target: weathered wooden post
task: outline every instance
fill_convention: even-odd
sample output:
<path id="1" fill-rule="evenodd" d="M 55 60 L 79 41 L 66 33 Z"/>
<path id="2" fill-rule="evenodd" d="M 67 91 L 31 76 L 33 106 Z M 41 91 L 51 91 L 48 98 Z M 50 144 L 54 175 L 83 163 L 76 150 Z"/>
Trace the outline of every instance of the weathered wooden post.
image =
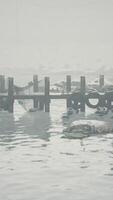
<path id="1" fill-rule="evenodd" d="M 38 77 L 39 76 L 35 75 L 33 77 L 33 91 L 34 93 L 38 93 L 39 92 L 38 81 Z M 38 99 L 36 98 L 33 99 L 34 108 L 38 108 Z"/>
<path id="2" fill-rule="evenodd" d="M 5 76 L 4 75 L 0 75 L 0 93 L 4 93 L 5 91 Z"/>
<path id="3" fill-rule="evenodd" d="M 72 76 L 68 75 L 66 77 L 66 93 L 70 93 L 71 91 L 71 77 Z M 67 108 L 72 106 L 71 103 L 71 99 L 69 95 L 66 100 Z"/>
<path id="4" fill-rule="evenodd" d="M 66 102 L 67 108 L 72 107 L 72 103 L 71 96 L 68 96 L 66 100 Z"/>
<path id="5" fill-rule="evenodd" d="M 14 81 L 12 77 L 11 77 L 9 78 L 8 79 L 8 111 L 11 113 L 13 113 L 13 109 L 14 99 Z"/>
<path id="6" fill-rule="evenodd" d="M 45 112 L 49 112 L 50 110 L 50 96 L 49 98 L 50 90 L 50 81 L 49 77 L 45 77 Z"/>
<path id="7" fill-rule="evenodd" d="M 66 77 L 66 92 L 69 93 L 71 92 L 71 77 L 72 76 L 68 75 Z"/>
<path id="8" fill-rule="evenodd" d="M 81 76 L 80 79 L 80 88 L 81 98 L 80 102 L 81 100 L 81 112 L 85 112 L 85 97 L 86 85 L 85 76 Z"/>
<path id="9" fill-rule="evenodd" d="M 99 78 L 99 85 L 101 89 L 104 85 L 104 75 L 100 75 Z"/>
<path id="10" fill-rule="evenodd" d="M 38 108 L 38 99 L 35 97 L 33 100 L 33 104 L 34 108 Z"/>
<path id="11" fill-rule="evenodd" d="M 33 75 L 33 91 L 34 93 L 38 93 L 39 91 L 38 79 L 38 75 Z"/>

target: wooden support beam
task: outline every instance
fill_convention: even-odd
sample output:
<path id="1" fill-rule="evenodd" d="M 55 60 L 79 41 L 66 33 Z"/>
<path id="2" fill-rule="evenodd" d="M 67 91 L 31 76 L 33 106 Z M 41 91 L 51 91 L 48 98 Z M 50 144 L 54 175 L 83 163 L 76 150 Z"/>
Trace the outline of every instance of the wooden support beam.
<path id="1" fill-rule="evenodd" d="M 85 76 L 81 76 L 80 79 L 80 88 L 81 98 L 80 102 L 81 100 L 81 109 L 80 107 L 81 111 L 81 112 L 85 112 L 85 97 L 86 85 Z"/>
<path id="2" fill-rule="evenodd" d="M 49 98 L 50 90 L 50 81 L 49 77 L 45 77 L 45 112 L 49 112 L 50 110 L 50 96 Z"/>
<path id="3" fill-rule="evenodd" d="M 66 92 L 69 93 L 71 92 L 71 77 L 72 76 L 68 75 L 66 77 Z M 73 106 L 71 104 L 71 100 L 69 96 L 66 101 L 67 107 L 67 108 Z"/>
<path id="4" fill-rule="evenodd" d="M 104 75 L 100 75 L 99 78 L 99 85 L 101 89 L 104 85 Z"/>
<path id="5" fill-rule="evenodd" d="M 85 94 L 86 89 L 86 85 L 85 76 L 81 76 L 80 79 L 80 92 L 83 94 Z"/>
<path id="6" fill-rule="evenodd" d="M 0 75 L 0 93 L 4 93 L 5 91 L 5 76 L 4 75 Z"/>
<path id="7" fill-rule="evenodd" d="M 66 100 L 66 102 L 67 108 L 72 107 L 72 101 L 69 95 Z"/>
<path id="8" fill-rule="evenodd" d="M 33 91 L 34 93 L 38 93 L 39 92 L 38 79 L 38 75 L 34 75 L 33 78 Z M 38 99 L 36 98 L 34 98 L 33 101 L 34 108 L 38 108 Z"/>
<path id="9" fill-rule="evenodd" d="M 71 92 L 71 77 L 72 76 L 68 75 L 66 77 L 66 91 L 67 93 Z"/>
<path id="10" fill-rule="evenodd" d="M 38 98 L 34 98 L 33 101 L 33 106 L 34 108 L 38 108 L 38 102 L 39 104 Z"/>
<path id="11" fill-rule="evenodd" d="M 14 81 L 12 77 L 10 78 L 8 78 L 8 111 L 11 113 L 13 113 L 13 109 L 14 99 Z"/>
<path id="12" fill-rule="evenodd" d="M 34 75 L 33 78 L 33 91 L 34 93 L 38 93 L 39 91 L 38 79 L 38 75 Z"/>

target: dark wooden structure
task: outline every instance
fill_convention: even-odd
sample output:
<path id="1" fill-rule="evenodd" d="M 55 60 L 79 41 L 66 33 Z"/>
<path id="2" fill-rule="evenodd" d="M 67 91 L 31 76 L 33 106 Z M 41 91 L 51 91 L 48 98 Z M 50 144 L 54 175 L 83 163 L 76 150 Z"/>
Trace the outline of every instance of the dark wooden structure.
<path id="1" fill-rule="evenodd" d="M 80 86 L 81 100 L 81 107 L 80 105 L 81 112 L 85 112 L 85 97 L 86 87 L 86 83 L 85 76 L 81 76 L 80 79 Z"/>
<path id="2" fill-rule="evenodd" d="M 33 77 L 33 91 L 34 93 L 38 93 L 39 91 L 38 81 L 38 77 L 39 76 L 35 75 Z M 33 100 L 34 108 L 37 108 L 38 110 L 38 105 L 39 103 L 38 98 L 34 98 Z"/>
<path id="3" fill-rule="evenodd" d="M 100 75 L 99 80 L 99 85 L 101 89 L 104 85 L 104 75 Z"/>
<path id="4" fill-rule="evenodd" d="M 5 91 L 5 76 L 4 75 L 0 75 L 0 93 L 4 93 Z"/>
<path id="5" fill-rule="evenodd" d="M 38 77 L 39 76 L 35 75 L 33 77 L 33 84 L 29 84 L 33 86 L 33 93 L 31 94 L 22 94 L 18 92 L 16 92 L 14 84 L 14 80 L 12 77 L 8 78 L 8 88 L 7 92 L 3 93 L 4 92 L 0 92 L 0 106 L 6 110 L 11 113 L 13 112 L 13 107 L 14 101 L 15 99 L 20 100 L 28 99 L 32 99 L 34 103 L 34 108 L 36 108 L 40 110 L 45 110 L 45 112 L 49 112 L 50 110 L 50 101 L 53 99 L 66 99 L 67 105 L 67 107 L 72 107 L 76 110 L 80 109 L 83 112 L 85 112 L 85 105 L 89 106 L 91 108 L 96 108 L 99 106 L 104 106 L 109 108 L 110 110 L 113 106 L 113 103 L 112 105 L 113 99 L 113 92 L 100 93 L 96 92 L 91 92 L 87 93 L 86 90 L 86 83 L 85 76 L 81 76 L 80 79 L 80 91 L 79 91 L 72 93 L 71 90 L 71 76 L 68 75 L 66 78 L 66 91 L 68 92 L 61 94 L 51 94 L 50 91 L 50 79 L 49 77 L 45 77 L 44 80 L 44 84 L 45 84 L 44 88 L 44 93 L 39 93 L 38 87 L 39 89 L 38 82 Z M 92 99 L 98 99 L 98 100 L 97 104 L 93 104 L 89 101 Z M 104 77 L 100 77 L 103 79 L 100 82 L 102 81 L 101 86 L 104 84 L 104 80 L 103 82 Z M 4 91 L 6 91 L 4 87 Z"/>
<path id="6" fill-rule="evenodd" d="M 13 111 L 14 97 L 14 81 L 12 77 L 10 78 L 8 78 L 8 97 L 7 100 L 8 110 L 11 114 Z"/>

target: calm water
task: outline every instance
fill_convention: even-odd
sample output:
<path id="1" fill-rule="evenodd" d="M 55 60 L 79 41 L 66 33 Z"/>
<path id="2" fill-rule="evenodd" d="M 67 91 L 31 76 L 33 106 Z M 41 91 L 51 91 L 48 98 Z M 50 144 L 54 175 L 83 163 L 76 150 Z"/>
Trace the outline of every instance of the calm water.
<path id="1" fill-rule="evenodd" d="M 100 136 L 94 136 L 86 138 L 82 140 L 71 140 L 62 138 L 62 129 L 64 128 L 62 123 L 61 116 L 65 109 L 65 104 L 63 100 L 54 101 L 51 105 L 51 113 L 49 114 L 41 112 L 33 113 L 26 113 L 19 105 L 15 105 L 15 111 L 14 115 L 6 113 L 0 113 L 0 200 L 64 200 L 94 200 L 92 199 L 101 200 L 112 199 L 113 197 L 113 135 L 109 134 Z"/>

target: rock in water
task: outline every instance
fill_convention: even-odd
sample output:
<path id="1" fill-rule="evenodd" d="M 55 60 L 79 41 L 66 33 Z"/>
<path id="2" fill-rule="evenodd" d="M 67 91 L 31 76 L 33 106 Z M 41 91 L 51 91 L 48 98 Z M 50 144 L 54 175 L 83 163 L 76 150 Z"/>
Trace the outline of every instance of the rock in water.
<path id="1" fill-rule="evenodd" d="M 68 128 L 66 128 L 63 132 L 66 138 L 81 138 L 89 136 L 95 134 L 103 134 L 113 132 L 113 127 L 112 123 L 107 122 L 103 121 L 93 120 L 76 120 L 78 121 L 74 121 Z"/>

